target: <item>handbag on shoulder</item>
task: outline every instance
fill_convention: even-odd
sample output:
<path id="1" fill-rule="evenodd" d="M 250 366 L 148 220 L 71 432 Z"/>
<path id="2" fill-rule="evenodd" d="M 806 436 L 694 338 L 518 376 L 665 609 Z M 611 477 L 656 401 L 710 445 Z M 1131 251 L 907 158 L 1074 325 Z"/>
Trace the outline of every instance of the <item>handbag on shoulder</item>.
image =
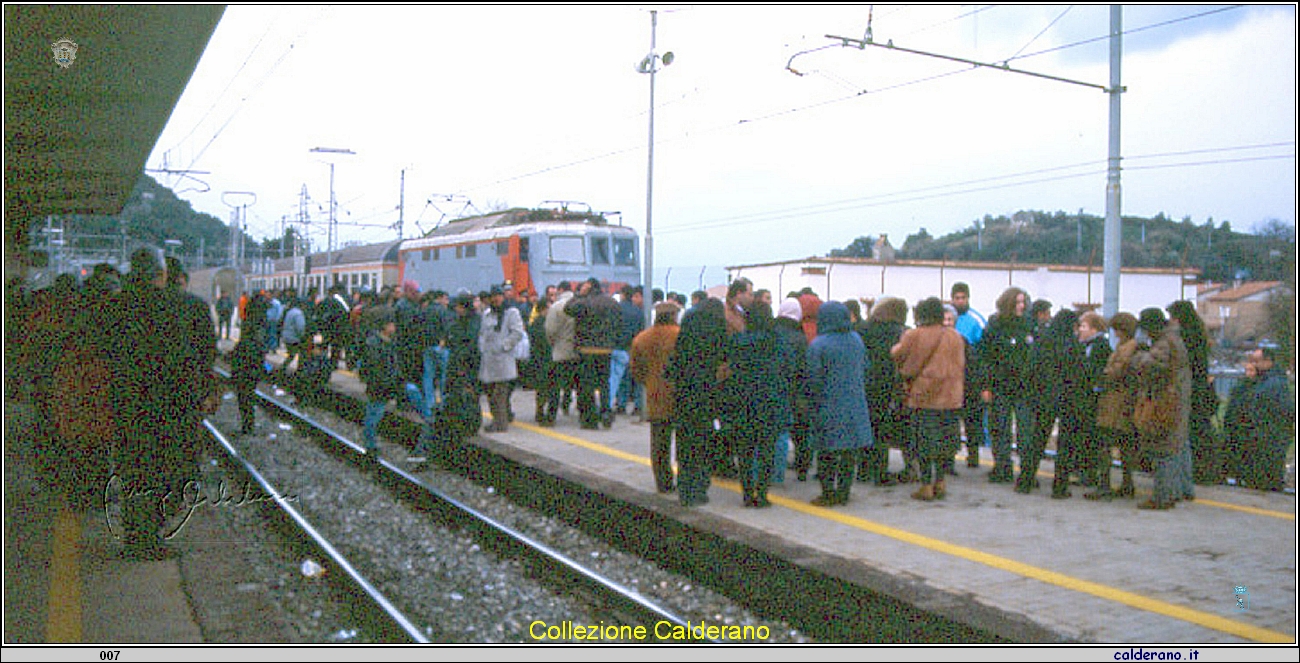
<path id="1" fill-rule="evenodd" d="M 1133 422 L 1138 433 L 1147 438 L 1156 438 L 1165 436 L 1175 429 L 1178 406 L 1178 395 L 1175 387 L 1172 383 L 1162 387 L 1150 387 L 1140 391 L 1134 405 Z"/>

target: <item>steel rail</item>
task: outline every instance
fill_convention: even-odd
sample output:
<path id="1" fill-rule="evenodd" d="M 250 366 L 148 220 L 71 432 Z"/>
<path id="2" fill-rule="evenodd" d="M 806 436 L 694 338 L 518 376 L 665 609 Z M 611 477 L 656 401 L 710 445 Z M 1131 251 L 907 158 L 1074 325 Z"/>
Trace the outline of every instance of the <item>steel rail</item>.
<path id="1" fill-rule="evenodd" d="M 266 493 L 272 497 L 274 502 L 318 547 L 334 566 L 342 570 L 352 583 L 364 592 L 379 608 L 412 642 L 426 645 L 431 641 L 377 588 L 368 580 L 296 509 L 291 506 L 288 501 L 230 442 L 209 420 L 203 419 L 203 425 L 225 449 L 228 455 L 241 466 Z"/>
<path id="2" fill-rule="evenodd" d="M 498 521 L 432 486 L 401 468 L 381 458 L 375 458 L 375 466 L 387 470 L 388 478 L 380 474 L 380 479 L 391 480 L 394 475 L 404 482 L 403 488 L 418 487 L 423 497 L 450 507 L 457 513 L 538 557 L 567 570 L 571 574 L 604 595 L 612 597 L 618 602 L 638 612 L 683 628 L 688 628 L 689 622 L 673 612 L 648 600 L 638 593 L 576 561 L 557 550 L 505 524 Z M 254 393 L 264 403 L 311 427 L 323 436 L 364 458 L 365 452 L 362 446 L 290 405 L 264 393 L 260 389 Z M 716 640 L 704 639 L 697 642 L 717 643 Z M 217 369 L 220 374 L 229 377 L 225 371 Z"/>

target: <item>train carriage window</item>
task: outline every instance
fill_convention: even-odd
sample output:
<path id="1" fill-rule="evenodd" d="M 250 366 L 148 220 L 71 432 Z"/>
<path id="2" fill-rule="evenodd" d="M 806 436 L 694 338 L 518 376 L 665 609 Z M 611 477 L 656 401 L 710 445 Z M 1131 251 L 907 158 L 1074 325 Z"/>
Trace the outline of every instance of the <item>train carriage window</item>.
<path id="1" fill-rule="evenodd" d="M 592 258 L 591 263 L 594 265 L 606 265 L 610 264 L 609 247 L 609 238 L 605 237 L 592 237 Z"/>
<path id="2" fill-rule="evenodd" d="M 504 256 L 509 254 L 509 244 L 508 240 L 498 240 L 496 243 L 496 256 Z"/>
<path id="3" fill-rule="evenodd" d="M 456 246 L 456 250 L 455 257 L 458 259 L 462 258 L 464 253 L 464 246 Z"/>
<path id="4" fill-rule="evenodd" d="M 477 245 L 471 244 L 465 247 L 465 258 L 471 258 L 476 257 Z"/>
<path id="5" fill-rule="evenodd" d="M 550 236 L 550 264 L 585 264 L 584 242 L 582 236 Z"/>
<path id="6" fill-rule="evenodd" d="M 530 237 L 520 237 L 519 243 L 520 249 L 520 257 L 519 259 L 521 263 L 529 263 L 529 255 Z"/>
<path id="7" fill-rule="evenodd" d="M 630 238 L 614 238 L 614 260 L 616 266 L 630 266 L 635 267 L 637 263 L 635 240 Z"/>
<path id="8" fill-rule="evenodd" d="M 438 260 L 440 259 L 440 250 L 438 247 L 434 247 L 436 248 L 433 248 L 433 260 L 437 261 Z"/>
<path id="9" fill-rule="evenodd" d="M 422 252 L 422 261 L 426 262 L 430 261 L 431 255 L 431 250 L 426 248 Z"/>

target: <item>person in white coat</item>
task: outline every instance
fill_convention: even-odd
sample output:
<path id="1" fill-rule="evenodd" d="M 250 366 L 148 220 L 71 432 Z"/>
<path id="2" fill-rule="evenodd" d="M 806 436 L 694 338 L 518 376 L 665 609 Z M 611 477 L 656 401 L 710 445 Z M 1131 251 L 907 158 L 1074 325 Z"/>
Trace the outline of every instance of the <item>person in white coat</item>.
<path id="1" fill-rule="evenodd" d="M 479 331 L 478 344 L 481 355 L 479 378 L 484 385 L 488 396 L 492 422 L 484 427 L 484 432 L 503 432 L 508 429 L 511 382 L 519 376 L 515 356 L 516 347 L 524 337 L 526 331 L 518 308 L 506 305 L 503 288 L 496 286 L 491 288 Z"/>

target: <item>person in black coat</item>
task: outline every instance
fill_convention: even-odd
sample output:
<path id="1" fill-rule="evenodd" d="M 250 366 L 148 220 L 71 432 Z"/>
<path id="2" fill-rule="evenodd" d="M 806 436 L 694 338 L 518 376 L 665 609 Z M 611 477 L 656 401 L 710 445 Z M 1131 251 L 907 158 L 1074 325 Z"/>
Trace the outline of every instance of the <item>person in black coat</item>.
<path id="1" fill-rule="evenodd" d="M 552 348 L 546 335 L 545 326 L 551 302 L 541 298 L 534 306 L 531 322 L 527 324 L 526 331 L 529 338 L 530 357 L 527 363 L 520 365 L 521 378 L 526 386 L 535 390 L 535 422 L 541 426 L 553 426 L 559 406 L 559 394 L 555 384 L 549 377 L 552 371 Z"/>
<path id="2" fill-rule="evenodd" d="M 720 300 L 708 297 L 684 316 L 674 353 L 665 370 L 665 379 L 673 385 L 675 397 L 674 412 L 677 428 L 678 494 L 681 505 L 690 507 L 705 504 L 709 501 L 707 492 L 710 485 L 711 445 L 715 443 L 714 425 L 719 415 L 719 367 L 723 364 L 727 335 L 724 307 Z"/>
<path id="3" fill-rule="evenodd" d="M 1022 453 L 1020 484 L 1034 477 L 1050 436 L 1053 421 L 1060 420 L 1056 445 L 1052 498 L 1070 498 L 1069 477 L 1072 472 L 1085 473 L 1081 458 L 1080 421 L 1073 405 L 1078 375 L 1082 362 L 1083 350 L 1077 339 L 1078 314 L 1071 310 L 1062 308 L 1052 320 L 1046 332 L 1038 339 L 1035 365 L 1033 393 L 1036 399 L 1035 428 L 1029 445 Z"/>
<path id="4" fill-rule="evenodd" d="M 456 317 L 447 328 L 447 341 L 448 359 L 445 388 L 444 405 L 434 427 L 434 438 L 440 450 L 444 453 L 462 445 L 467 439 L 477 432 L 482 424 L 482 417 L 479 399 L 479 366 L 481 357 L 478 347 L 479 328 L 480 320 L 474 308 L 473 295 L 462 291 L 453 301 L 452 309 Z"/>
<path id="5" fill-rule="evenodd" d="M 622 328 L 622 316 L 618 303 L 611 297 L 603 293 L 598 279 L 589 278 L 583 285 L 578 295 L 565 304 L 564 312 L 575 320 L 575 346 L 580 357 L 578 405 L 582 429 L 595 429 L 602 424 L 608 429 L 613 423 L 612 401 L 609 394 L 611 357 Z"/>
<path id="6" fill-rule="evenodd" d="M 1110 475 L 1112 464 L 1109 441 L 1097 424 L 1100 395 L 1106 387 L 1105 368 L 1112 354 L 1110 343 L 1106 334 L 1107 322 L 1099 313 L 1087 312 L 1080 317 L 1077 327 L 1077 338 L 1080 343 L 1080 363 L 1074 373 L 1068 420 L 1063 419 L 1062 435 L 1074 435 L 1079 447 L 1083 471 L 1087 472 L 1095 489 L 1084 496 L 1089 499 L 1108 499 L 1110 495 Z"/>
<path id="7" fill-rule="evenodd" d="M 747 330 L 727 337 L 726 361 L 732 373 L 729 386 L 744 396 L 733 400 L 739 407 L 735 428 L 736 452 L 740 462 L 739 469 L 746 507 L 770 507 L 767 495 L 778 437 L 792 424 L 791 386 L 795 377 L 793 351 L 776 331 L 771 309 L 767 304 L 755 301 L 746 313 Z"/>
<path id="8" fill-rule="evenodd" d="M 1192 375 L 1191 408 L 1189 418 L 1189 441 L 1192 458 L 1194 480 L 1198 483 L 1213 484 L 1221 483 L 1224 475 L 1219 450 L 1219 445 L 1210 422 L 1217 413 L 1220 402 L 1208 375 L 1209 353 L 1209 341 L 1205 327 L 1192 302 L 1181 300 L 1172 304 L 1167 308 L 1170 318 L 1178 322 L 1182 339 L 1187 350 L 1189 367 Z"/>
<path id="9" fill-rule="evenodd" d="M 1253 351 L 1247 375 L 1233 390 L 1224 419 L 1224 431 L 1228 446 L 1226 451 L 1228 471 L 1245 487 L 1263 490 L 1279 491 L 1285 488 L 1286 469 L 1285 462 L 1287 448 L 1295 440 L 1295 399 L 1285 373 L 1277 363 L 1279 350 L 1273 346 Z"/>
<path id="10" fill-rule="evenodd" d="M 990 407 L 990 432 L 993 444 L 994 466 L 988 477 L 991 483 L 1009 483 L 1013 482 L 1012 438 L 1011 421 L 1015 418 L 1017 435 L 1023 444 L 1032 438 L 1035 424 L 1032 405 L 1035 335 L 1033 323 L 1026 314 L 1030 296 L 1020 288 L 1010 287 L 997 298 L 997 313 L 990 318 L 984 334 L 977 348 L 976 379 L 982 401 Z"/>
<path id="11" fill-rule="evenodd" d="M 802 330 L 802 309 L 797 298 L 787 298 L 782 302 L 775 323 L 775 330 L 782 336 L 792 353 L 794 376 L 790 386 L 791 419 L 789 432 L 778 439 L 772 483 L 783 483 L 789 457 L 789 446 L 794 446 L 794 468 L 799 481 L 806 481 L 807 473 L 811 466 L 813 453 L 808 441 L 810 409 L 810 397 L 807 372 L 807 355 L 808 341 Z"/>
<path id="12" fill-rule="evenodd" d="M 241 424 L 240 434 L 245 435 L 253 433 L 255 419 L 254 404 L 254 394 L 258 382 L 266 376 L 264 351 L 267 301 L 259 295 L 248 302 L 240 329 L 240 339 L 235 346 L 231 356 L 231 374 L 235 389 Z"/>
<path id="13" fill-rule="evenodd" d="M 401 359 L 397 343 L 397 318 L 391 307 L 382 306 L 370 311 L 373 328 L 366 337 L 365 353 L 360 363 L 359 377 L 365 385 L 367 399 L 363 424 L 363 434 L 366 451 L 371 458 L 375 458 L 378 451 L 377 429 L 387 407 L 388 402 L 400 398 L 403 390 L 403 383 L 401 375 Z"/>
<path id="14" fill-rule="evenodd" d="M 896 480 L 888 471 L 890 448 L 898 448 L 906 453 L 910 446 L 906 442 L 907 417 L 901 401 L 903 384 L 889 350 L 898 342 L 906 328 L 905 322 L 908 310 L 905 300 L 895 298 L 884 298 L 876 304 L 859 330 L 866 350 L 866 395 L 877 444 L 864 451 L 859 473 L 860 480 L 872 482 L 879 486 L 892 485 Z M 905 458 L 905 469 L 902 476 L 911 480 L 912 458 Z"/>
<path id="15" fill-rule="evenodd" d="M 131 257 L 131 270 L 119 298 L 108 304 L 112 309 L 107 334 L 112 335 L 111 359 L 113 366 L 112 402 L 120 423 L 120 434 L 116 442 L 117 463 L 123 500 L 121 530 L 128 555 L 150 558 L 166 554 L 163 528 L 176 504 L 167 497 L 180 494 L 186 482 L 197 476 L 202 437 L 201 422 L 204 415 L 215 411 L 220 402 L 212 369 L 216 354 L 216 331 L 207 305 L 182 290 L 165 287 L 166 270 L 153 251 L 140 249 Z"/>

